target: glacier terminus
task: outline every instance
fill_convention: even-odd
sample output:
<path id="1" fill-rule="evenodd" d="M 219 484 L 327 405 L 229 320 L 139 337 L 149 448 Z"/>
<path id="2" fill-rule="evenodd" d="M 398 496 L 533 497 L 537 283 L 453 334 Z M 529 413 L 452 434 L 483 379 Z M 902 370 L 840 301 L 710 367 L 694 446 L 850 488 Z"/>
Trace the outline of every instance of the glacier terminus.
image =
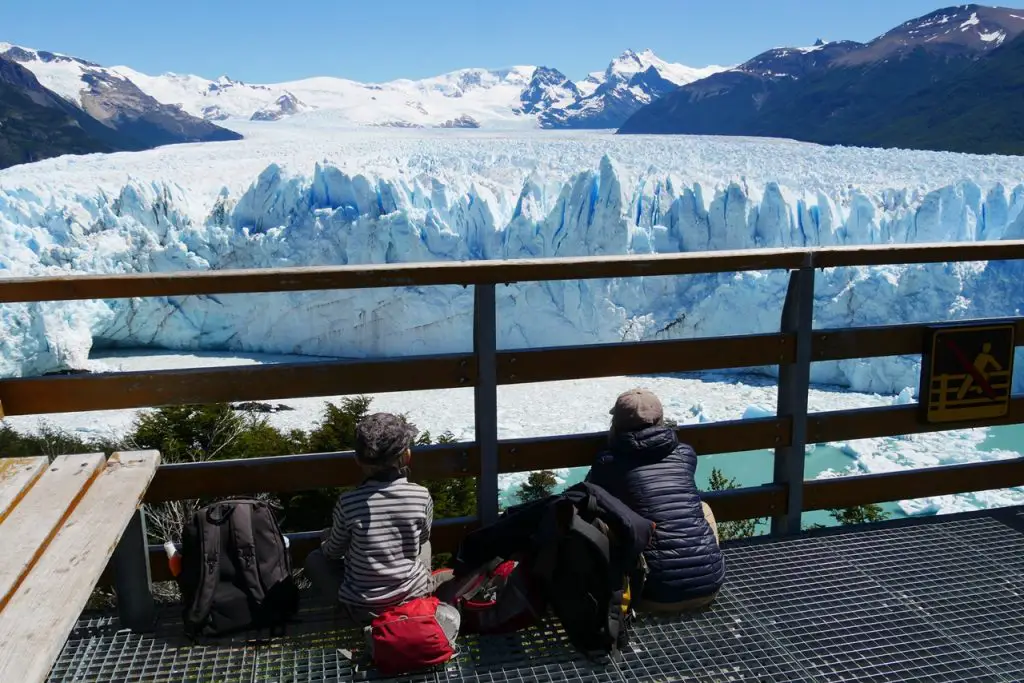
<path id="1" fill-rule="evenodd" d="M 594 132 L 379 131 L 367 133 L 336 130 L 325 124 L 239 122 L 245 141 L 184 145 L 145 152 L 58 158 L 0 172 L 0 277 L 68 273 L 109 273 L 685 252 L 752 248 L 1024 239 L 1024 158 L 824 147 L 787 141 L 701 137 L 620 137 Z M 472 291 L 461 286 L 0 305 L 0 377 L 32 376 L 65 369 L 87 369 L 92 350 L 118 348 L 246 351 L 338 357 L 390 356 L 463 351 L 471 346 Z M 757 333 L 777 330 L 788 276 L 780 271 L 690 276 L 513 284 L 498 288 L 499 345 L 514 348 Z M 1021 264 L 994 262 L 824 269 L 816 273 L 815 327 L 824 328 L 1019 315 L 1024 295 Z M 893 395 L 916 385 L 920 361 L 913 356 L 815 363 L 812 381 Z"/>

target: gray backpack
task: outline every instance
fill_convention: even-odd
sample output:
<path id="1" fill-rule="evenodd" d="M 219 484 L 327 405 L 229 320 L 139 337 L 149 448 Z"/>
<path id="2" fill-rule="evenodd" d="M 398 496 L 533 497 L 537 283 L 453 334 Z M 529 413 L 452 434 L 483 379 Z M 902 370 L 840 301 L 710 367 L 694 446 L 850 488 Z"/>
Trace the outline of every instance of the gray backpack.
<path id="1" fill-rule="evenodd" d="M 191 636 L 217 636 L 245 630 L 269 628 L 272 632 L 281 631 L 298 610 L 298 589 L 291 572 L 290 555 L 274 514 L 265 502 L 245 499 L 234 499 L 214 503 L 195 512 L 182 533 L 182 569 L 178 582 L 182 592 L 183 618 L 186 632 Z"/>

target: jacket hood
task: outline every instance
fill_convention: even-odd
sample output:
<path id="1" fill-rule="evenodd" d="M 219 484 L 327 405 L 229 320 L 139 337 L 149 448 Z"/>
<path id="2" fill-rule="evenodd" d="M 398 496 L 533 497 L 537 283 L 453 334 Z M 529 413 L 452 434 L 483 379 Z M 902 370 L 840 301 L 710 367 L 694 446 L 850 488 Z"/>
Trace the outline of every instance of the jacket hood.
<path id="1" fill-rule="evenodd" d="M 679 444 L 675 431 L 672 427 L 664 426 L 656 426 L 630 432 L 621 432 L 614 434 L 610 440 L 610 447 L 613 453 L 632 459 L 643 460 L 659 460 L 671 454 Z"/>

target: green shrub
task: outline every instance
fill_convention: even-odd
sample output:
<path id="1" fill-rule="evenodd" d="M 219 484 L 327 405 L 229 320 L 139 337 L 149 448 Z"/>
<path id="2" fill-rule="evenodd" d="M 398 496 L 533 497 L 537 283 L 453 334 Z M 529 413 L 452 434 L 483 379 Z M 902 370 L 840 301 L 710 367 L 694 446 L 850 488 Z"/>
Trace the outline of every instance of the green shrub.
<path id="1" fill-rule="evenodd" d="M 544 499 L 553 494 L 558 483 L 554 473 L 547 470 L 532 472 L 528 475 L 527 481 L 520 486 L 517 492 L 517 496 L 520 501 L 524 503 Z"/>

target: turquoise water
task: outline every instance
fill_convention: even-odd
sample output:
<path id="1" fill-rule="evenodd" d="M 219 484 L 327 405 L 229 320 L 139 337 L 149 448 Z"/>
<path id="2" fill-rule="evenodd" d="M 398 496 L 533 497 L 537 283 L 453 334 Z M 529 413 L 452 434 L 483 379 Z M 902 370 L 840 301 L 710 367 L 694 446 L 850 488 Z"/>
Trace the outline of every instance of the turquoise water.
<path id="1" fill-rule="evenodd" d="M 979 446 L 979 450 L 990 451 L 1001 450 L 1012 451 L 1018 453 L 1024 453 L 1024 424 L 990 428 L 986 440 Z"/>
<path id="2" fill-rule="evenodd" d="M 698 461 L 697 480 L 698 486 L 703 490 L 709 489 L 709 481 L 712 470 L 717 467 L 727 478 L 735 478 L 737 484 L 744 487 L 757 486 L 769 483 L 773 480 L 773 466 L 774 450 L 759 450 L 737 453 L 718 454 L 700 457 Z M 854 462 L 854 458 L 838 449 L 821 443 L 810 448 L 806 456 L 805 465 L 805 480 L 815 480 L 823 471 L 832 470 L 844 474 Z M 836 523 L 826 511 L 813 511 L 802 514 L 803 525 L 818 524 L 831 526 Z M 895 503 L 886 503 L 881 506 L 895 518 L 905 516 Z M 769 526 L 767 522 L 758 525 L 758 531 L 766 532 Z"/>

